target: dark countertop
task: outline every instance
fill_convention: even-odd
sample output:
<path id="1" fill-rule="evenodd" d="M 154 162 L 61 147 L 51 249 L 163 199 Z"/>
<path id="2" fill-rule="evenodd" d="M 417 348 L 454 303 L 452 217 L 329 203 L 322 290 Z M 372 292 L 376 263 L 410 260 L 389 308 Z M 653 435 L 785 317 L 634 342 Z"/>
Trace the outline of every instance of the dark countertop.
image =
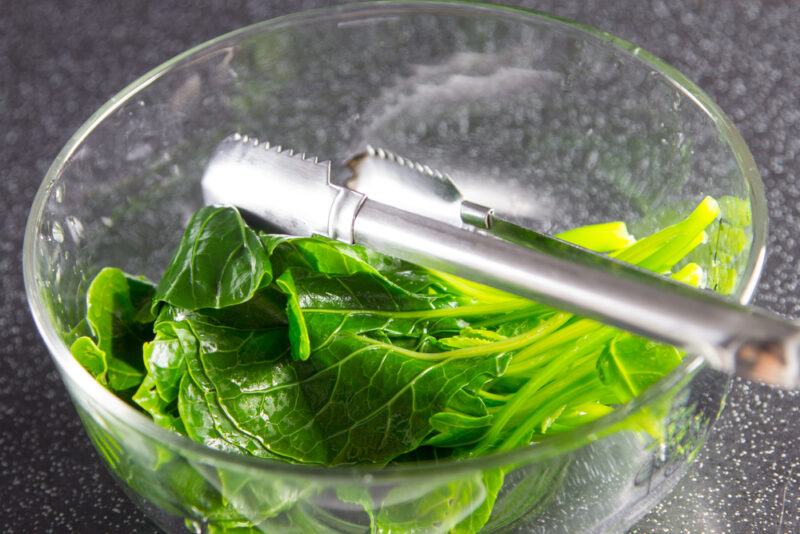
<path id="1" fill-rule="evenodd" d="M 127 499 L 101 465 L 83 431 L 30 317 L 22 288 L 21 249 L 24 224 L 32 198 L 51 160 L 77 127 L 111 95 L 144 72 L 185 49 L 226 31 L 281 14 L 340 2 L 273 0 L 77 1 L 41 0 L 7 3 L 0 18 L 0 337 L 0 497 L 0 530 L 7 532 L 155 532 L 155 527 Z M 635 42 L 677 67 L 707 91 L 733 119 L 750 146 L 767 186 L 770 211 L 769 255 L 756 303 L 792 317 L 800 316 L 797 261 L 800 243 L 794 236 L 800 225 L 800 100 L 800 3 L 786 1 L 616 0 L 535 0 L 511 2 L 583 21 Z M 726 411 L 698 461 L 673 493 L 639 523 L 634 532 L 800 532 L 800 395 L 736 382 Z"/>

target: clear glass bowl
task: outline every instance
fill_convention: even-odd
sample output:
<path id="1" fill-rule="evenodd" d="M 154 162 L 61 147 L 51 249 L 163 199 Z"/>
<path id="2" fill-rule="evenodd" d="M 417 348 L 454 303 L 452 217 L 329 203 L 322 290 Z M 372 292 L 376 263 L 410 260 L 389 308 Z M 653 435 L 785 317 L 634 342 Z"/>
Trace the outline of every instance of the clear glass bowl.
<path id="1" fill-rule="evenodd" d="M 71 356 L 66 345 L 84 314 L 86 284 L 102 266 L 116 266 L 157 280 L 191 213 L 202 203 L 198 180 L 214 145 L 232 131 L 248 133 L 334 161 L 338 173 L 344 158 L 372 143 L 450 171 L 468 198 L 478 199 L 522 223 L 549 232 L 591 222 L 622 219 L 638 234 L 675 220 L 705 194 L 746 198 L 753 212 L 749 247 L 737 265 L 736 298 L 748 301 L 761 268 L 766 227 L 764 194 L 752 157 L 728 118 L 693 83 L 643 50 L 606 33 L 569 21 L 529 11 L 477 4 L 380 2 L 307 12 L 257 24 L 210 41 L 156 68 L 111 99 L 74 135 L 50 168 L 32 206 L 25 237 L 24 266 L 27 293 L 35 320 L 95 447 L 134 500 L 166 531 L 250 532 L 365 532 L 371 520 L 361 503 L 371 498 L 374 513 L 406 518 L 398 530 L 414 532 L 446 531 L 486 501 L 486 481 L 502 471 L 505 481 L 485 531 L 613 531 L 627 528 L 675 484 L 702 443 L 722 406 L 730 380 L 704 367 L 700 356 L 688 356 L 680 367 L 633 402 L 586 427 L 527 448 L 466 461 L 378 468 L 302 466 L 231 455 L 209 449 L 163 429 L 98 385 Z M 658 410 L 665 415 L 666 439 L 659 443 L 644 433 L 613 430 L 621 421 Z"/>

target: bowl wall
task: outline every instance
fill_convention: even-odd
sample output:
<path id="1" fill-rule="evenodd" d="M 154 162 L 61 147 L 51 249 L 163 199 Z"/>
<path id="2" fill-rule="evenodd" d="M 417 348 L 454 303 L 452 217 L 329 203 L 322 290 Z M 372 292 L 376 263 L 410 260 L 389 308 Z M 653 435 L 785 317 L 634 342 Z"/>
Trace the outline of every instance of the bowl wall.
<path id="1" fill-rule="evenodd" d="M 375 3 L 285 17 L 241 30 L 190 51 L 141 78 L 101 109 L 72 139 L 49 171 L 31 212 L 25 250 L 26 283 L 33 312 L 94 445 L 133 497 L 167 530 L 198 529 L 220 532 L 239 527 L 269 532 L 363 531 L 376 518 L 394 521 L 400 530 L 447 531 L 485 508 L 493 485 L 503 484 L 486 530 L 575 532 L 625 529 L 675 484 L 717 417 L 729 382 L 690 355 L 676 372 L 620 413 L 546 445 L 461 465 L 423 466 L 381 471 L 360 468 L 316 469 L 234 457 L 206 449 L 160 429 L 100 387 L 70 356 L 66 344 L 81 332 L 87 284 L 102 266 L 114 266 L 158 280 L 191 214 L 202 204 L 199 179 L 215 144 L 235 130 L 332 160 L 337 178 L 347 176 L 342 161 L 368 144 L 382 146 L 449 172 L 468 198 L 477 199 L 516 221 L 546 232 L 607 220 L 625 220 L 637 236 L 684 216 L 703 195 L 739 197 L 750 202 L 753 222 L 746 251 L 729 266 L 737 270 L 736 296 L 748 300 L 760 269 L 766 223 L 763 194 L 750 154 L 723 114 L 691 83 L 641 50 L 600 32 L 538 14 L 472 5 Z M 644 432 L 614 431 L 614 424 L 646 413 L 662 415 L 668 433 L 662 442 Z"/>

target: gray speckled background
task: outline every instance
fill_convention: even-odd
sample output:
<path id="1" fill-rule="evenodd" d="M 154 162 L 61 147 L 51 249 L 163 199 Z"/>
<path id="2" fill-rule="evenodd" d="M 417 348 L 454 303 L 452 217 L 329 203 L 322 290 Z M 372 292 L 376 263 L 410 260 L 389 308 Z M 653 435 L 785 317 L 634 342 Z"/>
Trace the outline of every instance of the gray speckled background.
<path id="1" fill-rule="evenodd" d="M 83 432 L 30 318 L 23 291 L 20 254 L 24 222 L 32 197 L 50 161 L 72 133 L 109 96 L 147 70 L 188 47 L 229 30 L 284 13 L 338 2 L 277 0 L 85 1 L 40 0 L 4 3 L 0 21 L 0 302 L 0 530 L 12 532 L 153 532 L 156 528 L 129 502 L 102 467 Z M 673 64 L 704 88 L 733 118 L 752 150 L 767 185 L 771 217 L 769 256 L 756 302 L 786 315 L 800 316 L 797 260 L 800 250 L 795 234 L 800 225 L 800 3 L 787 1 L 614 0 L 511 1 L 586 22 L 631 40 Z M 725 414 L 698 461 L 675 491 L 639 523 L 633 532 L 800 532 L 800 395 L 737 383 Z"/>

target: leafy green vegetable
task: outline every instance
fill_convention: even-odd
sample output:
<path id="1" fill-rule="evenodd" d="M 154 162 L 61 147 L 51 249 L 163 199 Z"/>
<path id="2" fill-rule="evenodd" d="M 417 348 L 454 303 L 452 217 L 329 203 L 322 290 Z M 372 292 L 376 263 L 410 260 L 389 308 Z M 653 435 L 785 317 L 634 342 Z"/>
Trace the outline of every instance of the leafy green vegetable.
<path id="1" fill-rule="evenodd" d="M 478 532 L 488 520 L 503 480 L 501 471 L 495 469 L 474 473 L 443 482 L 438 480 L 412 488 L 403 487 L 389 492 L 382 504 L 380 512 L 375 519 L 376 530 L 380 532 L 426 533 L 431 532 L 448 532 L 460 534 Z"/>
<path id="2" fill-rule="evenodd" d="M 247 518 L 247 522 L 257 524 L 274 517 L 291 508 L 303 494 L 307 493 L 307 489 L 299 487 L 297 483 L 285 480 L 280 476 L 264 476 L 255 478 L 245 473 L 223 470 L 219 472 L 221 488 L 221 492 L 225 499 L 240 517 Z"/>
<path id="3" fill-rule="evenodd" d="M 154 378 L 147 374 L 132 398 L 133 402 L 149 413 L 155 423 L 165 428 L 182 434 L 186 434 L 186 430 L 184 426 L 183 421 L 177 411 L 177 403 L 164 401 L 158 392 Z"/>
<path id="4" fill-rule="evenodd" d="M 71 346 L 71 351 L 76 358 L 99 382 L 126 397 L 140 384 L 145 374 L 142 362 L 142 344 L 152 337 L 152 317 L 150 307 L 154 287 L 142 278 L 132 277 L 115 268 L 106 268 L 101 270 L 90 285 L 87 294 L 87 321 L 95 341 L 87 337 L 78 338 Z"/>
<path id="5" fill-rule="evenodd" d="M 287 329 L 241 330 L 216 325 L 199 315 L 190 315 L 183 321 L 196 337 L 198 350 L 183 352 L 188 370 L 183 379 L 178 405 L 190 436 L 213 446 L 237 449 L 259 456 L 277 456 L 305 462 L 332 464 L 359 461 L 383 463 L 417 446 L 430 430 L 428 420 L 433 413 L 444 408 L 455 390 L 471 386 L 476 388 L 491 377 L 500 373 L 507 358 L 497 354 L 478 363 L 461 359 L 436 361 L 412 360 L 382 343 L 350 334 L 334 338 L 322 348 L 315 347 L 315 357 L 310 362 L 299 362 L 288 358 Z M 269 417 L 262 416 L 267 407 Z"/>
<path id="6" fill-rule="evenodd" d="M 192 310 L 207 308 L 222 308 L 242 303 L 251 299 L 257 290 L 268 285 L 272 278 L 271 266 L 267 254 L 254 231 L 247 226 L 238 211 L 229 208 L 203 207 L 194 214 L 190 221 L 176 253 L 158 285 L 153 301 L 153 307 L 163 301 L 177 307 Z"/>
<path id="7" fill-rule="evenodd" d="M 205 207 L 192 217 L 176 252 L 157 288 L 115 269 L 104 269 L 89 287 L 87 321 L 94 338 L 81 337 L 72 344 L 73 355 L 98 381 L 148 413 L 158 425 L 219 450 L 282 461 L 325 465 L 452 461 L 532 444 L 596 420 L 637 396 L 680 364 L 681 351 L 490 287 L 325 238 L 256 234 L 233 208 Z M 337 495 L 343 506 L 362 508 L 374 532 L 477 532 L 487 525 L 501 529 L 526 512 L 543 507 L 551 497 L 569 466 L 555 461 L 551 467 L 530 475 L 495 506 L 512 468 L 495 468 L 377 494 L 358 486 L 341 488 Z M 740 260 L 749 242 L 747 205 L 738 199 L 705 197 L 687 217 L 636 241 L 621 221 L 588 226 L 558 234 L 560 238 L 698 287 L 732 290 Z M 216 489 L 211 492 L 168 453 L 154 460 L 155 469 L 175 474 L 175 492 L 196 487 L 203 497 L 196 505 L 214 532 L 323 532 L 339 529 L 342 519 L 310 506 L 303 496 L 316 490 L 281 480 L 257 479 L 222 469 L 210 479 Z M 646 410 L 612 427 L 663 438 L 663 410 Z"/>
<path id="8" fill-rule="evenodd" d="M 621 335 L 614 338 L 604 350 L 597 363 L 601 381 L 612 388 L 617 396 L 617 404 L 625 403 L 637 396 L 655 382 L 667 374 L 681 362 L 681 353 L 674 347 L 653 342 L 637 336 L 629 335 Z"/>
<path id="9" fill-rule="evenodd" d="M 92 339 L 87 337 L 79 337 L 71 346 L 71 353 L 82 366 L 94 376 L 96 380 L 105 386 L 109 385 L 107 375 L 108 367 L 105 352 L 99 349 Z"/>
<path id="10" fill-rule="evenodd" d="M 296 427 L 305 427 L 312 413 L 298 396 L 297 382 L 306 376 L 298 374 L 297 369 L 282 357 L 289 352 L 285 328 L 269 328 L 258 330 L 241 330 L 217 325 L 201 316 L 193 316 L 186 321 L 197 339 L 197 351 L 185 354 L 188 373 L 183 376 L 178 403 L 178 408 L 190 436 L 211 446 L 264 457 L 279 455 L 292 458 L 294 451 L 303 451 L 315 445 L 320 437 L 311 427 L 307 432 L 291 433 Z M 271 407 L 266 417 L 261 417 L 265 405 Z"/>
<path id="11" fill-rule="evenodd" d="M 186 324 L 167 320 L 158 322 L 154 328 L 156 336 L 154 340 L 144 345 L 144 359 L 148 374 L 160 398 L 167 402 L 171 402 L 177 399 L 181 379 L 185 371 L 186 354 L 195 354 L 198 350 L 196 338 Z"/>

